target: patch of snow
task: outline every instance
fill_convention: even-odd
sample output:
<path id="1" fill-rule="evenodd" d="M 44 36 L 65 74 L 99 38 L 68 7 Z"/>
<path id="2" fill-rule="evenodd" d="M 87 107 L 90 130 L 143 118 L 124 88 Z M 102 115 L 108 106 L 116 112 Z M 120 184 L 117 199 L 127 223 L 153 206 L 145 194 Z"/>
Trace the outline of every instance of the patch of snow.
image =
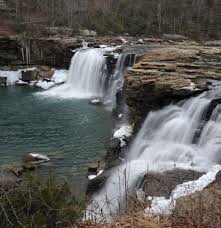
<path id="1" fill-rule="evenodd" d="M 59 70 L 55 70 L 55 71 L 52 77 L 52 81 L 56 82 L 54 83 L 56 84 L 60 84 L 66 81 L 67 81 L 68 73 L 68 71 L 63 69 Z"/>
<path id="2" fill-rule="evenodd" d="M 92 180 L 96 178 L 98 176 L 94 175 L 89 175 L 88 178 L 90 180 Z"/>
<path id="3" fill-rule="evenodd" d="M 40 160 L 47 161 L 51 160 L 45 155 L 34 153 L 30 153 L 29 155 L 34 158 L 36 158 Z"/>
<path id="4" fill-rule="evenodd" d="M 170 198 L 166 199 L 165 197 L 155 197 L 151 198 L 152 202 L 151 203 L 151 207 L 146 209 L 145 212 L 148 214 L 170 214 L 173 209 L 174 209 L 176 204 L 176 200 L 180 198 L 181 197 L 187 196 L 197 191 L 202 191 L 206 186 L 214 181 L 217 173 L 221 170 L 221 165 L 217 165 L 213 167 L 212 166 L 211 170 L 204 175 L 199 178 L 198 180 L 186 182 L 177 186 L 173 191 Z"/>
<path id="5" fill-rule="evenodd" d="M 93 99 L 89 102 L 92 104 L 100 104 L 102 102 L 98 99 Z"/>
<path id="6" fill-rule="evenodd" d="M 36 80 L 34 81 L 30 81 L 29 85 L 31 86 L 35 86 L 37 82 Z"/>
<path id="7" fill-rule="evenodd" d="M 114 138 L 119 138 L 121 142 L 121 147 L 127 146 L 126 145 L 126 138 L 128 138 L 132 135 L 133 129 L 133 127 L 129 125 L 124 125 L 122 126 L 117 130 L 114 132 L 113 137 Z"/>
<path id="8" fill-rule="evenodd" d="M 107 48 L 109 46 L 105 45 L 99 45 L 100 48 Z"/>
<path id="9" fill-rule="evenodd" d="M 123 116 L 123 114 L 119 114 L 118 117 L 120 120 Z"/>
<path id="10" fill-rule="evenodd" d="M 105 171 L 101 170 L 100 170 L 97 175 L 98 176 L 99 176 Z"/>
<path id="11" fill-rule="evenodd" d="M 21 80 L 19 80 L 15 83 L 18 85 L 28 85 L 28 83 Z"/>
<path id="12" fill-rule="evenodd" d="M 47 82 L 48 81 L 39 80 L 36 84 L 37 87 L 47 90 L 48 89 L 55 85 L 55 82 L 51 81 Z"/>
<path id="13" fill-rule="evenodd" d="M 92 180 L 96 178 L 101 175 L 104 171 L 105 170 L 101 170 L 96 174 L 98 175 L 89 175 L 88 178 L 90 180 Z"/>
<path id="14" fill-rule="evenodd" d="M 121 126 L 118 130 L 115 131 L 113 137 L 116 138 L 120 138 L 126 136 L 124 137 L 129 137 L 131 136 L 133 131 L 133 127 L 129 125 L 123 125 L 125 126 Z"/>

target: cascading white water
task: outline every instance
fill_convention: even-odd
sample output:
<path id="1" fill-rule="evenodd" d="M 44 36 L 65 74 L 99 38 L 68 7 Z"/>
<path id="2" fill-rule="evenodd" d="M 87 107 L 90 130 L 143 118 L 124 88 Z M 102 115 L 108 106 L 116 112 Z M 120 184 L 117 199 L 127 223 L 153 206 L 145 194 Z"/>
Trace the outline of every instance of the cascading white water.
<path id="1" fill-rule="evenodd" d="M 125 66 L 125 61 L 127 57 L 127 54 L 121 54 L 118 58 L 116 66 L 114 73 L 111 77 L 108 83 L 108 89 L 104 99 L 105 104 L 107 104 L 111 106 L 114 106 L 116 103 L 116 95 L 117 91 L 122 89 L 124 81 L 124 73 L 126 69 Z"/>
<path id="2" fill-rule="evenodd" d="M 70 67 L 68 73 L 68 78 L 67 82 L 63 85 L 53 88 L 48 91 L 44 92 L 44 95 L 48 95 L 59 96 L 63 98 L 89 98 L 95 96 L 102 96 L 105 88 L 106 74 L 104 73 L 106 65 L 105 59 L 103 55 L 106 50 L 97 48 L 98 49 L 89 48 L 87 49 L 83 49 L 76 52 L 73 57 L 71 61 Z"/>
<path id="3" fill-rule="evenodd" d="M 163 109 L 157 112 L 151 112 L 146 119 L 130 150 L 129 156 L 129 160 L 138 159 L 146 160 L 149 170 L 158 171 L 175 167 L 173 166 L 184 168 L 193 165 L 201 168 L 205 168 L 205 164 L 201 162 L 201 156 L 199 152 L 202 148 L 199 149 L 199 145 L 194 144 L 194 137 L 196 132 L 199 127 L 203 114 L 206 110 L 210 102 L 210 99 L 206 98 L 204 94 L 202 95 L 187 101 L 181 106 L 170 105 Z M 206 164 L 208 163 L 208 159 L 205 153 L 204 159 Z"/>
<path id="4" fill-rule="evenodd" d="M 202 117 L 211 101 L 205 93 L 195 98 L 191 98 L 181 105 L 170 105 L 159 111 L 149 113 L 142 127 L 130 149 L 127 161 L 119 167 L 115 168 L 111 176 L 107 181 L 100 193 L 94 195 L 93 200 L 99 204 L 95 210 L 99 217 L 101 209 L 107 220 L 109 220 L 109 215 L 118 213 L 121 208 L 125 205 L 126 193 L 131 191 L 138 179 L 147 171 L 163 171 L 177 167 L 185 169 L 196 169 L 205 171 L 209 170 L 212 166 L 220 162 L 221 138 L 221 106 L 217 106 L 208 122 L 203 129 L 200 137 L 196 143 L 194 137 L 200 126 Z M 93 204 L 91 204 L 88 209 L 93 211 Z"/>
<path id="5" fill-rule="evenodd" d="M 69 75 L 67 83 L 68 84 L 71 91 L 69 92 L 73 92 L 79 97 L 102 96 L 105 84 L 106 76 L 104 73 L 105 68 L 106 64 L 105 59 L 103 55 L 104 54 L 103 49 L 85 49 L 87 50 L 82 50 L 77 52 L 74 56 L 71 62 L 71 65 L 69 71 Z"/>

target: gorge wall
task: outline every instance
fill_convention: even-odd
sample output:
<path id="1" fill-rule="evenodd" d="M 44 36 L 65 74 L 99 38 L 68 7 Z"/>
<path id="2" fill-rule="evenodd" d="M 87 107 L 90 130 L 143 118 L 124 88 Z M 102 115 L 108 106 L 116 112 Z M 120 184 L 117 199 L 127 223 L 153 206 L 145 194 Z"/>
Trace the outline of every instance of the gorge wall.
<path id="1" fill-rule="evenodd" d="M 129 107 L 130 112 L 131 122 L 135 124 L 135 126 L 139 126 L 149 111 L 157 110 L 171 103 L 175 103 L 179 101 L 201 93 L 204 91 L 208 90 L 212 80 L 221 80 L 221 66 L 220 62 L 221 58 L 221 47 L 209 47 L 197 45 L 195 46 L 182 44 L 184 45 L 175 45 L 173 46 L 169 45 L 151 49 L 143 54 L 133 68 L 128 71 L 125 83 L 126 98 L 126 102 Z"/>

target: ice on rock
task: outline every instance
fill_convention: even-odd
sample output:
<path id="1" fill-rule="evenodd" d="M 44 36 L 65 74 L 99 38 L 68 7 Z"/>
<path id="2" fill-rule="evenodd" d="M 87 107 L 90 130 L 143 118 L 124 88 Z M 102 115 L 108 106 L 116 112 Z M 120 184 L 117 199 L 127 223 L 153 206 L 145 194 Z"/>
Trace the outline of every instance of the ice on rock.
<path id="1" fill-rule="evenodd" d="M 62 70 L 55 70 L 54 75 L 52 77 L 52 81 L 56 82 L 55 83 L 55 84 L 59 84 L 63 83 L 67 81 L 68 71 L 66 70 L 60 69 Z"/>
<path id="2" fill-rule="evenodd" d="M 55 82 L 51 81 L 48 82 L 43 80 L 39 80 L 36 84 L 37 87 L 47 90 L 48 89 L 55 85 Z"/>
<path id="3" fill-rule="evenodd" d="M 148 214 L 170 214 L 175 207 L 176 203 L 176 200 L 180 198 L 181 197 L 187 196 L 197 191 L 201 191 L 208 185 L 214 181 L 217 173 L 221 170 L 221 166 L 217 165 L 213 167 L 212 166 L 211 170 L 204 175 L 199 178 L 198 180 L 186 182 L 177 186 L 173 191 L 170 198 L 168 200 L 164 197 L 153 197 L 152 199 L 148 197 L 148 199 L 152 200 L 151 205 L 152 206 L 144 211 Z"/>
<path id="4" fill-rule="evenodd" d="M 121 147 L 122 147 L 126 146 L 126 142 L 125 140 L 131 136 L 133 131 L 133 127 L 129 125 L 124 125 L 122 126 L 117 130 L 114 132 L 113 137 L 114 138 L 119 138 L 121 142 Z"/>

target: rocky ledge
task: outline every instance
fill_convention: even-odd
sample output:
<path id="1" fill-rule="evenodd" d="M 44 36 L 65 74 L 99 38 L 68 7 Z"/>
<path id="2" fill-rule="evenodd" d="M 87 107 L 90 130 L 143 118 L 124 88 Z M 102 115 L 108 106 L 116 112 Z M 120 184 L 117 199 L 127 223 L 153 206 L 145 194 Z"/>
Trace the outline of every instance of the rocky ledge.
<path id="1" fill-rule="evenodd" d="M 221 47 L 208 47 L 199 45 L 194 46 L 188 45 L 175 45 L 173 46 L 165 46 L 151 49 L 138 58 L 138 61 L 133 68 L 128 71 L 125 82 L 126 102 L 129 107 L 131 116 L 131 122 L 135 123 L 135 125 L 139 125 L 143 119 L 150 110 L 156 110 L 168 104 L 182 100 L 203 92 L 209 89 L 210 80 L 221 80 L 221 66 L 220 62 L 221 58 Z"/>

